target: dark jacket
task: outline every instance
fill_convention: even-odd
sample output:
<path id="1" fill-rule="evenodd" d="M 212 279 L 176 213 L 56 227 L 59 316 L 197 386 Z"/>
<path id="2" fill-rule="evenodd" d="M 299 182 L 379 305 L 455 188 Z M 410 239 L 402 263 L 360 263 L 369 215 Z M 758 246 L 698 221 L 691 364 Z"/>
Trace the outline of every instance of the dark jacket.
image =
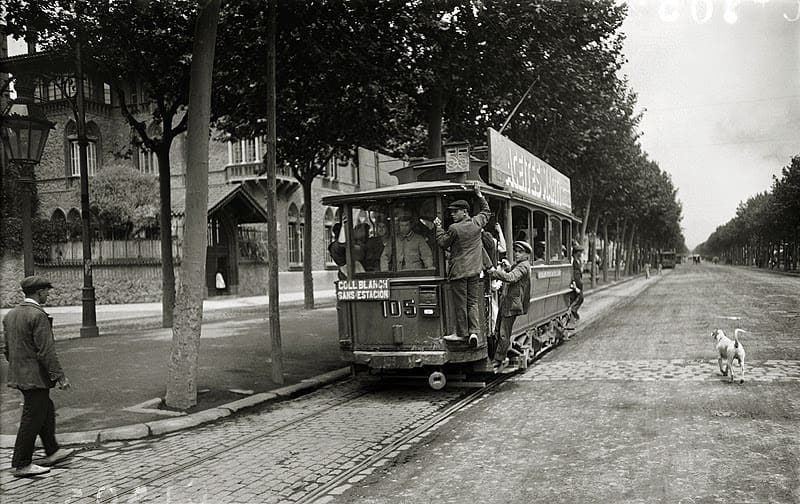
<path id="1" fill-rule="evenodd" d="M 572 261 L 573 271 L 573 280 L 575 284 L 579 289 L 583 290 L 582 275 L 582 261 L 578 260 L 573 257 Z"/>
<path id="2" fill-rule="evenodd" d="M 9 363 L 8 374 L 8 386 L 22 390 L 52 388 L 64 375 L 56 353 L 52 327 L 52 318 L 38 305 L 25 301 L 8 312 L 3 321 L 4 333 L 3 352 Z"/>
<path id="3" fill-rule="evenodd" d="M 500 302 L 500 314 L 505 317 L 527 314 L 530 302 L 530 292 L 531 282 L 530 275 L 531 265 L 526 259 L 515 264 L 509 271 L 493 270 L 493 276 L 506 282 L 503 295 Z"/>
<path id="4" fill-rule="evenodd" d="M 448 278 L 453 280 L 472 277 L 480 274 L 483 268 L 484 248 L 482 238 L 482 229 L 488 223 L 490 216 L 490 208 L 485 198 L 480 198 L 481 210 L 477 215 L 457 223 L 452 223 L 446 232 L 438 225 L 435 230 L 436 242 L 443 248 L 450 248 L 450 262 Z"/>

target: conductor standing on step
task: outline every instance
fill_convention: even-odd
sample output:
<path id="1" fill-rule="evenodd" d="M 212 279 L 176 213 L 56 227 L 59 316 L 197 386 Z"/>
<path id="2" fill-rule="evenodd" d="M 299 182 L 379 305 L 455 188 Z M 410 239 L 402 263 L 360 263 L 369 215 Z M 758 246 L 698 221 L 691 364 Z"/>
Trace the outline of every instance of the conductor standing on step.
<path id="1" fill-rule="evenodd" d="M 481 235 L 482 230 L 490 220 L 490 208 L 479 187 L 478 182 L 474 182 L 473 189 L 480 202 L 481 208 L 480 212 L 471 218 L 469 214 L 470 206 L 466 200 L 457 200 L 451 203 L 447 209 L 454 221 L 445 232 L 440 218 L 434 219 L 436 241 L 441 248 L 450 248 L 450 260 L 448 277 L 453 297 L 456 315 L 456 333 L 445 336 L 444 340 L 452 342 L 468 342 L 472 346 L 478 346 L 480 338 L 479 303 L 484 288 L 480 277 L 483 267 L 483 245 Z"/>

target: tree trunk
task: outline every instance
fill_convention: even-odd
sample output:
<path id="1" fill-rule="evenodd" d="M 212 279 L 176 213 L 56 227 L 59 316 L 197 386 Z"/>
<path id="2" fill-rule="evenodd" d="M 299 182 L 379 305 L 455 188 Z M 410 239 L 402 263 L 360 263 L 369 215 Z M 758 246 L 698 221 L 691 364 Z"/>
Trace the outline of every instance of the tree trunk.
<path id="1" fill-rule="evenodd" d="M 608 219 L 607 217 L 603 219 L 603 241 L 602 264 L 603 282 L 607 284 L 608 278 Z"/>
<path id="2" fill-rule="evenodd" d="M 267 151 L 265 156 L 267 195 L 267 224 L 269 241 L 267 247 L 269 267 L 269 309 L 271 356 L 271 375 L 273 383 L 284 384 L 279 301 L 279 274 L 278 251 L 277 214 L 276 169 L 276 22 L 277 0 L 269 0 L 267 28 L 268 39 L 266 76 L 267 80 Z"/>
<path id="3" fill-rule="evenodd" d="M 174 263 L 172 251 L 172 226 L 171 203 L 169 145 L 162 145 L 156 152 L 158 162 L 160 202 L 160 228 L 162 275 L 162 327 L 166 328 L 173 327 L 175 298 L 175 282 Z M 204 215 L 208 209 L 203 209 Z M 188 178 L 188 165 L 187 167 L 187 180 Z"/>
<path id="4" fill-rule="evenodd" d="M 580 235 L 579 240 L 582 241 L 583 237 L 586 236 L 588 221 L 590 214 L 592 202 L 592 195 L 591 192 L 584 208 L 584 212 L 582 218 L 581 231 Z"/>
<path id="5" fill-rule="evenodd" d="M 617 222 L 617 239 L 616 266 L 616 272 L 615 270 L 616 279 L 619 279 L 620 275 L 620 270 L 624 275 L 624 270 L 622 270 L 620 262 L 622 262 L 625 254 L 624 240 L 627 227 L 628 220 L 626 217 L 623 221 L 622 230 L 619 230 L 619 222 Z M 627 262 L 625 262 L 626 266 L 627 269 Z"/>
<path id="6" fill-rule="evenodd" d="M 303 274 L 304 296 L 304 308 L 308 310 L 314 309 L 314 292 L 312 264 L 312 203 L 311 189 L 313 178 L 302 179 L 303 194 L 304 198 L 304 217 L 303 236 L 304 240 L 303 247 Z"/>
<path id="7" fill-rule="evenodd" d="M 631 228 L 627 243 L 626 250 L 626 261 L 625 274 L 629 275 L 633 273 L 633 242 L 635 233 L 636 225 L 634 224 Z"/>
<path id="8" fill-rule="evenodd" d="M 590 270 L 591 280 L 591 286 L 592 288 L 596 287 L 597 281 L 597 265 L 596 261 L 597 235 L 600 217 L 598 214 L 594 219 L 592 229 L 589 254 L 591 262 Z"/>
<path id="9" fill-rule="evenodd" d="M 431 104 L 427 115 L 428 127 L 427 154 L 428 158 L 436 158 L 441 157 L 443 114 L 444 116 L 444 97 L 441 89 L 435 89 L 431 91 Z"/>
<path id="10" fill-rule="evenodd" d="M 198 4 L 199 10 L 195 28 L 190 76 L 189 111 L 187 135 L 186 204 L 184 235 L 184 254 L 181 269 L 177 316 L 173 331 L 166 396 L 166 406 L 186 410 L 197 403 L 197 375 L 205 283 L 205 267 L 207 246 L 208 165 L 210 111 L 212 76 L 217 28 L 221 0 L 200 0 Z"/>

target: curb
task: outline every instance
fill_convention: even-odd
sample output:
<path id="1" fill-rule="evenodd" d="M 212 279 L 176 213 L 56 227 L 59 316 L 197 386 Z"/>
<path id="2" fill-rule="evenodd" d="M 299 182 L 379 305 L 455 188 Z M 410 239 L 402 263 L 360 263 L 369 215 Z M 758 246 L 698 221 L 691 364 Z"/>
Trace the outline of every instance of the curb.
<path id="1" fill-rule="evenodd" d="M 271 401 L 290 398 L 308 392 L 350 376 L 351 372 L 350 367 L 345 367 L 306 379 L 298 383 L 279 388 L 272 391 L 257 394 L 209 409 L 196 412 L 188 415 L 105 429 L 76 432 L 60 433 L 55 436 L 60 445 L 79 445 L 140 439 L 172 433 L 221 419 L 242 410 Z M 0 435 L 0 448 L 14 448 L 16 435 Z M 37 447 L 41 447 L 40 441 L 37 437 Z"/>

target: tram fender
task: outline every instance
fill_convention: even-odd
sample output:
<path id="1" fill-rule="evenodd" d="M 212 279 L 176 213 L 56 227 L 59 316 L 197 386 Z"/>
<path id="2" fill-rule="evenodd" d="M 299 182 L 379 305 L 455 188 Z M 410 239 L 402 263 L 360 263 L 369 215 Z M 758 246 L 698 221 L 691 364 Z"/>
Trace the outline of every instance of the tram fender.
<path id="1" fill-rule="evenodd" d="M 367 365 L 372 368 L 381 369 L 411 369 L 426 366 L 439 366 L 447 363 L 446 352 L 432 351 L 408 352 L 375 352 L 353 351 L 353 363 Z"/>

